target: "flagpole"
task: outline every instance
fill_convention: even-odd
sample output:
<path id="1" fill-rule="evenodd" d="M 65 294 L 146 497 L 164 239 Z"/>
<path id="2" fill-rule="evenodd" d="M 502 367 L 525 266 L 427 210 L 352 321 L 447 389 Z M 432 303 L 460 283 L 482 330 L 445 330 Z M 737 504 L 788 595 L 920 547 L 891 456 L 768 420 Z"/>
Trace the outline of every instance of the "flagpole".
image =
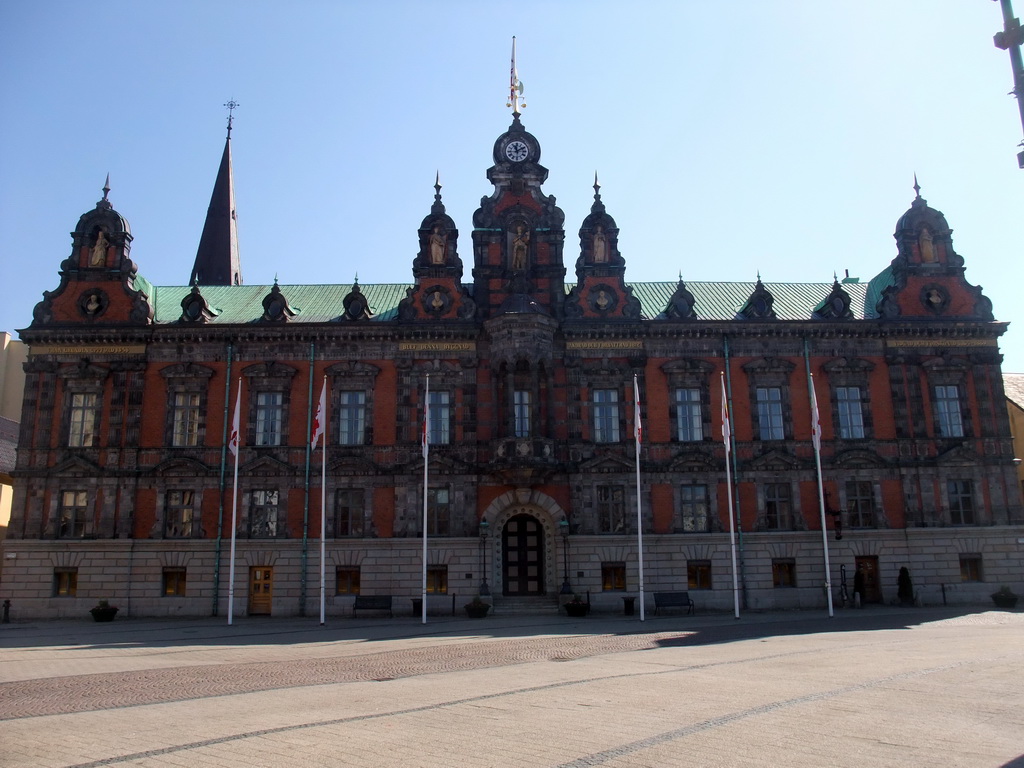
<path id="1" fill-rule="evenodd" d="M 828 545 L 828 538 L 826 525 L 823 483 L 820 451 L 821 433 L 820 418 L 817 405 L 813 375 L 809 370 L 809 360 L 808 363 L 808 376 L 810 395 L 812 425 L 812 437 L 816 466 L 821 528 L 823 545 L 825 576 L 825 585 L 829 618 L 834 617 L 834 609 L 831 584 Z"/>
<path id="2" fill-rule="evenodd" d="M 320 405 L 323 412 L 319 414 L 321 420 L 320 428 L 323 432 L 322 459 L 321 502 L 321 526 L 320 549 L 320 625 L 325 625 L 325 603 L 326 599 L 325 578 L 325 548 L 326 526 L 326 467 L 327 445 L 327 422 L 326 413 L 327 379 L 326 374 L 324 378 Z"/>
<path id="3" fill-rule="evenodd" d="M 640 415 L 640 403 L 637 376 L 634 373 L 634 398 L 635 402 L 634 427 L 636 462 L 636 493 L 638 552 L 639 586 L 640 621 L 645 622 L 644 589 L 644 574 L 642 528 L 640 466 L 641 438 L 642 431 Z"/>
<path id="4" fill-rule="evenodd" d="M 235 583 L 235 569 L 237 514 L 239 457 L 240 450 L 239 421 L 241 386 L 242 380 L 239 376 L 235 408 L 233 419 L 232 434 L 229 444 L 234 454 L 233 489 L 229 567 L 228 614 L 228 625 L 233 625 L 233 610 Z"/>
<path id="5" fill-rule="evenodd" d="M 734 603 L 734 617 L 739 620 L 739 590 L 737 564 L 737 556 L 735 530 L 735 520 L 733 504 L 730 458 L 731 448 L 731 428 L 725 384 L 724 371 L 721 375 L 722 403 L 722 431 L 725 448 L 725 459 L 727 482 L 727 490 L 731 557 Z"/>
<path id="6" fill-rule="evenodd" d="M 428 475 L 429 453 L 429 374 L 427 374 L 425 387 L 423 433 L 422 437 L 424 466 L 423 483 L 423 520 L 422 527 L 423 531 L 422 552 L 422 584 L 421 607 L 421 623 L 426 625 L 427 615 L 427 565 L 428 549 L 427 544 L 428 522 Z"/>

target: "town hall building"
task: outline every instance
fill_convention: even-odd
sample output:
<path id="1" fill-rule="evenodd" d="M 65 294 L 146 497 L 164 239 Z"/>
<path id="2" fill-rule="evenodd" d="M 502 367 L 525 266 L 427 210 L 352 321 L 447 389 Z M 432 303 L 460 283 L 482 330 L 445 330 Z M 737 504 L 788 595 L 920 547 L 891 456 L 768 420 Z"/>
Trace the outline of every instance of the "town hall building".
<path id="1" fill-rule="evenodd" d="M 487 177 L 492 187 L 461 238 L 437 185 L 420 226 L 407 223 L 419 246 L 407 273 L 386 284 L 251 285 L 244 282 L 235 231 L 229 134 L 193 270 L 181 264 L 181 285 L 154 286 L 145 279 L 145 247 L 132 259 L 133 234 L 108 193 L 79 219 L 53 289 L 44 293 L 21 336 L 30 349 L 1 589 L 19 617 L 81 616 L 101 598 L 136 616 L 226 616 L 233 531 L 236 615 L 313 616 L 318 611 L 321 563 L 326 571 L 327 616 L 349 616 L 355 595 L 390 595 L 406 613 L 422 590 L 424 518 L 428 609 L 440 613 L 481 594 L 496 607 L 553 611 L 572 593 L 588 596 L 594 611 L 619 611 L 640 586 L 638 514 L 646 591 L 688 591 L 699 611 L 733 608 L 730 506 L 737 545 L 736 580 L 744 608 L 823 608 L 827 580 L 839 605 L 860 571 L 865 602 L 894 602 L 899 569 L 906 567 L 920 602 L 983 602 L 1000 583 L 1019 585 L 1024 519 L 1003 389 L 998 341 L 1006 329 L 979 288 L 968 283 L 945 217 L 917 193 L 895 225 L 896 251 L 862 267 L 877 277 L 820 283 L 629 281 L 628 262 L 653 257 L 619 252 L 619 230 L 595 180 L 592 211 L 566 235 L 564 215 L 546 190 L 540 145 L 515 109 L 511 125 L 497 137 Z M 315 409 L 326 380 L 326 441 L 310 446 Z M 820 413 L 821 498 L 812 435 L 811 385 Z M 236 522 L 231 423 L 240 402 Z M 638 382 L 642 436 L 637 454 L 634 378 Z M 426 472 L 422 433 L 425 410 L 430 413 Z M 730 414 L 729 452 L 722 438 L 725 410 Z"/>

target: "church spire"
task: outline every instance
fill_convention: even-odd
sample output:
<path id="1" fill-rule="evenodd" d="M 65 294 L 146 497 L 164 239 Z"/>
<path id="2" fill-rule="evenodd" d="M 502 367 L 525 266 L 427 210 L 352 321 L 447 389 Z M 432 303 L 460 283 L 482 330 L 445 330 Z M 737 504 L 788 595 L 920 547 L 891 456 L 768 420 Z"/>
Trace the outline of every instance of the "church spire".
<path id="1" fill-rule="evenodd" d="M 232 100 L 225 104 L 229 111 L 227 138 L 190 280 L 190 284 L 209 285 L 241 285 L 242 281 L 238 248 L 235 209 L 234 205 L 230 142 L 233 119 L 232 110 L 239 105 Z"/>

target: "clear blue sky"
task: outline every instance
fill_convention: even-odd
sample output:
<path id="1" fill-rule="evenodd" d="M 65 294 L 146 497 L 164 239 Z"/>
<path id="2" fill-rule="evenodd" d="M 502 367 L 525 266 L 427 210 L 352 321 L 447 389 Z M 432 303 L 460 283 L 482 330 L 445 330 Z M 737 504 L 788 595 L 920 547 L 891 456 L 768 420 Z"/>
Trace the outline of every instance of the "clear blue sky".
<path id="1" fill-rule="evenodd" d="M 947 216 L 971 283 L 983 285 L 998 319 L 1014 323 L 1002 343 L 1007 371 L 1024 371 L 1023 230 L 1024 176 L 1014 160 L 1022 133 L 1012 89 L 1009 56 L 991 43 L 1003 20 L 992 0 L 737 0 L 733 2 L 420 2 L 135 1 L 75 2 L 8 0 L 0 5 L 0 220 L 8 291 L 0 307 L 0 331 L 26 327 L 43 291 L 55 288 L 78 216 L 94 206 L 109 171 L 113 206 L 131 223 L 139 272 L 157 285 L 187 283 L 224 141 L 227 99 L 239 101 L 232 144 L 242 266 L 245 283 L 333 283 L 409 282 L 418 226 L 431 207 L 435 170 L 440 172 L 446 206 L 460 229 L 460 250 L 470 278 L 472 213 L 491 188 L 485 177 L 494 140 L 511 123 L 506 101 L 511 36 L 518 37 L 519 73 L 526 87 L 525 126 L 539 139 L 550 176 L 545 188 L 566 212 L 566 262 L 571 278 L 581 220 L 590 211 L 594 170 L 600 173 L 603 199 L 619 226 L 628 280 L 735 280 L 830 281 L 834 271 L 870 279 L 895 257 L 894 225 L 913 199 L 913 174 L 917 172 L 925 199 Z"/>

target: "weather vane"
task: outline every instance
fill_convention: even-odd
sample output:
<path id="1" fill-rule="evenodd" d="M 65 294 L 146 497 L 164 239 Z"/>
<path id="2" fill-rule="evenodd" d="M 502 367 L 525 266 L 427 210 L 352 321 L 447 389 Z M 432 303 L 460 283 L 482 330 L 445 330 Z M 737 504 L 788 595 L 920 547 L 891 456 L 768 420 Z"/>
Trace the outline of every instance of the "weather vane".
<path id="1" fill-rule="evenodd" d="M 509 99 L 506 106 L 512 108 L 514 115 L 518 116 L 521 109 L 526 108 L 525 100 L 523 96 L 524 88 L 523 83 L 518 79 L 516 61 L 516 39 L 513 35 L 512 42 L 512 50 Z"/>
<path id="2" fill-rule="evenodd" d="M 229 112 L 228 125 L 228 136 L 230 139 L 230 133 L 232 128 L 233 116 L 233 110 L 241 105 L 232 99 L 231 99 L 222 106 L 227 108 Z"/>

